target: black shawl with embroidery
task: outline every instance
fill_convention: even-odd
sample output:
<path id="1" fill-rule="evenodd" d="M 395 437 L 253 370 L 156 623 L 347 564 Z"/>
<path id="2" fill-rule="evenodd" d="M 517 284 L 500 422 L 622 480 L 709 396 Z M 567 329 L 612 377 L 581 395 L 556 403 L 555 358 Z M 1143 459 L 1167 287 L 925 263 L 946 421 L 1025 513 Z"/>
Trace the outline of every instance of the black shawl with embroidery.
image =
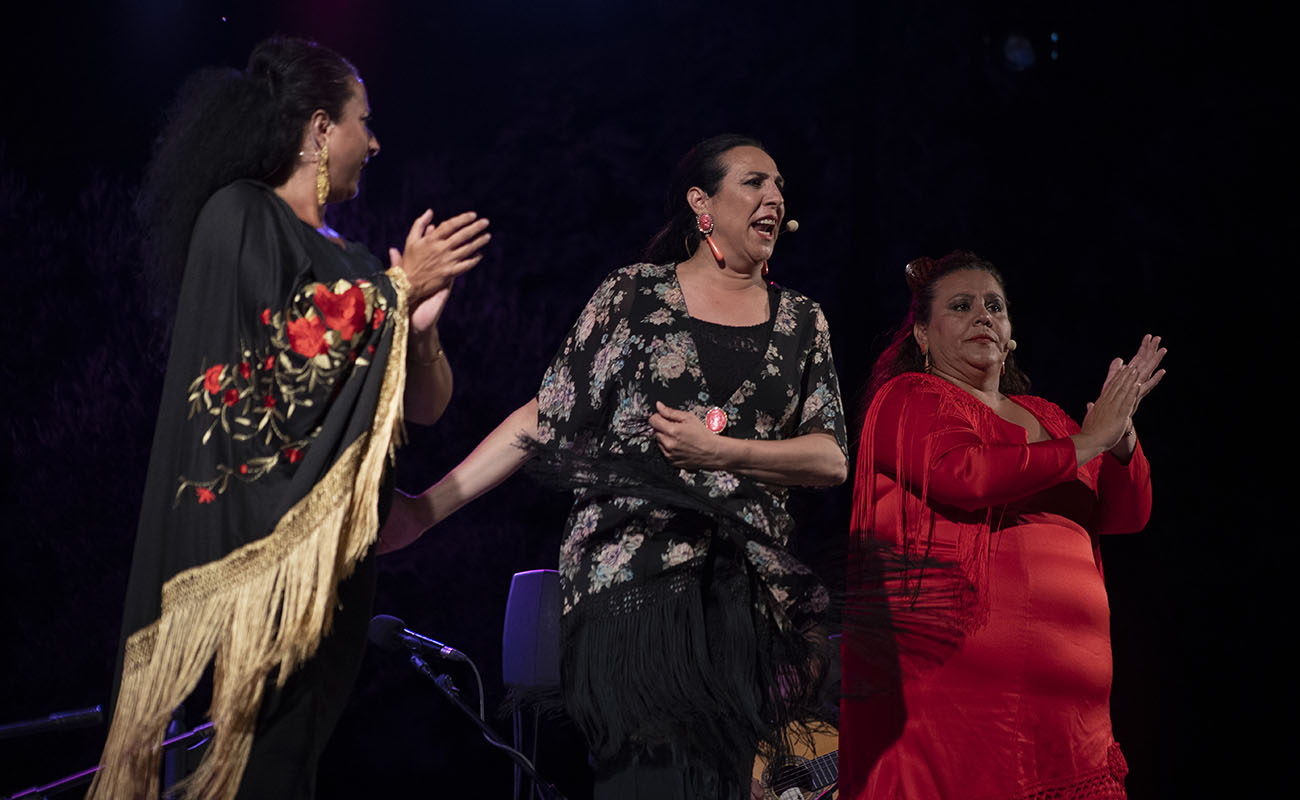
<path id="1" fill-rule="evenodd" d="M 274 674 L 281 683 L 315 651 L 331 620 L 337 586 L 375 541 L 378 527 L 377 494 L 401 414 L 407 317 L 405 280 L 396 269 L 385 275 L 375 257 L 351 242 L 341 247 L 304 224 L 267 186 L 243 180 L 218 191 L 206 204 L 194 227 L 150 461 L 124 614 L 120 680 L 113 723 L 92 797 L 155 797 L 160 742 L 172 709 L 188 695 L 215 657 L 211 718 L 216 728 L 211 748 L 187 789 L 197 797 L 231 797 L 240 783 L 266 678 Z"/>

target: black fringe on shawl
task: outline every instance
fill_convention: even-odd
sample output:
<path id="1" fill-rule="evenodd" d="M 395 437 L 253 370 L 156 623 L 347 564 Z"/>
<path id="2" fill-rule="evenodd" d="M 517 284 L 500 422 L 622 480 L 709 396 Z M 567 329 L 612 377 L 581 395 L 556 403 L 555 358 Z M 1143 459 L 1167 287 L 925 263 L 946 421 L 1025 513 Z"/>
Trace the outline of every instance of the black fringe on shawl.
<path id="1" fill-rule="evenodd" d="M 637 756 L 660 759 L 665 750 L 717 772 L 726 785 L 746 786 L 756 753 L 778 758 L 789 753 L 794 739 L 809 736 L 804 725 L 825 720 L 827 711 L 819 693 L 831 655 L 818 619 L 808 608 L 795 608 L 797 618 L 784 625 L 777 619 L 780 611 L 744 554 L 746 542 L 760 533 L 705 490 L 682 485 L 675 470 L 655 453 L 647 457 L 597 453 L 590 448 L 561 448 L 522 438 L 519 445 L 532 455 L 527 470 L 545 485 L 584 492 L 584 497 L 631 496 L 702 517 L 700 525 L 719 532 L 707 556 L 625 586 L 612 587 L 585 599 L 562 620 L 563 707 L 586 736 L 596 761 L 609 764 Z M 543 691 L 516 695 L 515 700 L 554 709 L 556 696 Z"/>
<path id="2" fill-rule="evenodd" d="M 898 692 L 903 679 L 939 666 L 961 645 L 968 627 L 954 610 L 971 606 L 976 590 L 961 567 L 917 552 L 906 553 L 854 531 L 847 537 L 847 552 L 837 549 L 830 558 L 814 558 L 815 563 L 845 575 L 844 588 L 832 591 L 826 612 L 793 620 L 796 630 L 830 632 L 832 623 L 844 631 L 843 642 L 868 669 L 849 675 L 841 688 L 843 695 L 860 699 Z M 527 470 L 539 481 L 554 488 L 583 490 L 586 497 L 630 496 L 728 521 L 719 531 L 743 554 L 750 528 L 705 490 L 684 486 L 676 477 L 677 471 L 656 453 L 627 455 L 602 452 L 596 446 L 558 447 L 522 437 L 518 445 L 532 455 Z M 803 646 L 789 649 L 791 656 L 818 659 L 821 663 L 809 669 L 806 663 L 784 665 L 800 674 L 797 680 L 780 679 L 780 685 L 802 697 L 792 715 L 781 715 L 781 726 L 798 719 L 828 721 L 824 703 L 817 704 L 821 675 L 830 656 L 803 637 Z M 764 752 L 784 753 L 788 743 L 781 741 Z"/>
<path id="3" fill-rule="evenodd" d="M 846 572 L 846 590 L 833 596 L 833 605 L 841 615 L 845 646 L 853 650 L 859 664 L 867 668 L 847 675 L 842 689 L 843 695 L 860 700 L 898 692 L 904 679 L 941 665 L 960 645 L 966 633 L 960 617 L 952 609 L 968 605 L 973 590 L 964 572 L 955 565 L 924 556 L 910 555 L 865 537 L 850 541 Z"/>

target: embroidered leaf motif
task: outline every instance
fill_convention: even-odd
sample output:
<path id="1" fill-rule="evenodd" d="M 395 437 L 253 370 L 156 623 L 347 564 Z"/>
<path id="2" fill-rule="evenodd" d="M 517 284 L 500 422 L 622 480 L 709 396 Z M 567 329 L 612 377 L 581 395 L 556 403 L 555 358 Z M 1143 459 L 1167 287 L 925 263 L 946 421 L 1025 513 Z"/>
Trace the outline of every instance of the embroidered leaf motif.
<path id="1" fill-rule="evenodd" d="M 339 280 L 329 287 L 316 282 L 302 286 L 286 309 L 263 309 L 257 314 L 264 337 L 241 347 L 239 355 L 227 363 L 205 364 L 188 386 L 188 419 L 203 413 L 211 418 L 200 439 L 200 446 L 207 446 L 218 428 L 234 443 L 257 441 L 257 447 L 270 449 L 268 453 L 243 453 L 243 461 L 235 465 L 217 464 L 216 475 L 204 479 L 180 477 L 175 501 L 180 502 L 189 487 L 196 502 L 208 505 L 227 490 L 231 476 L 243 482 L 256 481 L 282 464 L 297 464 L 320 429 L 313 429 L 304 438 L 289 425 L 302 410 L 314 408 L 318 400 L 372 362 L 369 357 L 384 334 L 384 324 L 390 310 L 387 298 L 373 282 Z"/>

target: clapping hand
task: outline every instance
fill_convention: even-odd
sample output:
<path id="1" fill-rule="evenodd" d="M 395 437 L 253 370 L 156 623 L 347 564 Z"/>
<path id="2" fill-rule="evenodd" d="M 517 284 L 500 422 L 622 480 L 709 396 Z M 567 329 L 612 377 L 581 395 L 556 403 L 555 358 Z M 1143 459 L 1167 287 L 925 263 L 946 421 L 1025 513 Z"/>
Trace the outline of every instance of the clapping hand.
<path id="1" fill-rule="evenodd" d="M 411 315 L 411 322 L 412 332 L 418 334 L 424 333 L 436 326 L 449 298 L 454 283 L 454 279 L 443 288 L 419 301 Z M 397 267 L 401 257 L 399 252 L 394 248 L 390 248 L 390 258 L 394 259 L 393 264 Z"/>
<path id="2" fill-rule="evenodd" d="M 412 286 L 412 300 L 417 311 L 423 306 L 421 302 L 449 289 L 454 278 L 476 266 L 482 258 L 481 250 L 490 239 L 487 219 L 479 219 L 474 212 L 466 212 L 434 225 L 432 210 L 427 210 L 413 222 L 402 253 L 390 248 L 390 258 L 394 265 L 404 270 Z M 447 299 L 445 295 L 424 313 L 425 323 L 430 324 L 435 321 Z"/>
<path id="3" fill-rule="evenodd" d="M 1166 373 L 1165 369 L 1156 369 L 1167 352 L 1167 348 L 1160 347 L 1161 337 L 1147 334 L 1143 339 L 1137 352 L 1129 362 L 1130 366 L 1134 367 L 1137 373 L 1138 387 L 1138 404 L 1157 385 Z"/>
<path id="4" fill-rule="evenodd" d="M 1135 412 L 1138 403 L 1159 383 L 1166 373 L 1164 369 L 1155 370 L 1167 352 L 1167 348 L 1160 347 L 1162 337 L 1146 334 L 1143 339 L 1137 352 L 1126 366 L 1133 368 L 1136 377 L 1138 392 L 1133 411 Z M 1116 373 L 1125 368 L 1125 362 L 1117 357 L 1111 362 L 1106 379 L 1108 383 Z M 1093 403 L 1087 407 L 1091 410 Z"/>
<path id="5" fill-rule="evenodd" d="M 1096 401 L 1088 404 L 1082 432 L 1099 438 L 1102 443 L 1101 450 L 1109 450 L 1123 461 L 1127 461 L 1135 446 L 1135 437 L 1132 426 L 1132 418 L 1141 400 L 1159 383 L 1166 373 L 1165 369 L 1157 369 L 1168 349 L 1160 346 L 1161 337 L 1147 334 L 1143 339 L 1137 352 L 1127 364 L 1120 357 L 1112 360 L 1100 395 Z"/>

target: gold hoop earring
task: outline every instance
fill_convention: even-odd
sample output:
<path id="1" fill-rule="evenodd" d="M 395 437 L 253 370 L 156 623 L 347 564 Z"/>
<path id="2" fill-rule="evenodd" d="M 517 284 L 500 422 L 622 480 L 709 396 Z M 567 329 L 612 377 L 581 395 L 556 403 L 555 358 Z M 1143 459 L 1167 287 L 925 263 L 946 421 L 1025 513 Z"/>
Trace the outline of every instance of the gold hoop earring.
<path id="1" fill-rule="evenodd" d="M 327 144 L 323 144 L 320 149 L 317 163 L 316 180 L 316 198 L 319 206 L 324 206 L 328 197 L 330 186 L 328 171 L 328 148 Z"/>

